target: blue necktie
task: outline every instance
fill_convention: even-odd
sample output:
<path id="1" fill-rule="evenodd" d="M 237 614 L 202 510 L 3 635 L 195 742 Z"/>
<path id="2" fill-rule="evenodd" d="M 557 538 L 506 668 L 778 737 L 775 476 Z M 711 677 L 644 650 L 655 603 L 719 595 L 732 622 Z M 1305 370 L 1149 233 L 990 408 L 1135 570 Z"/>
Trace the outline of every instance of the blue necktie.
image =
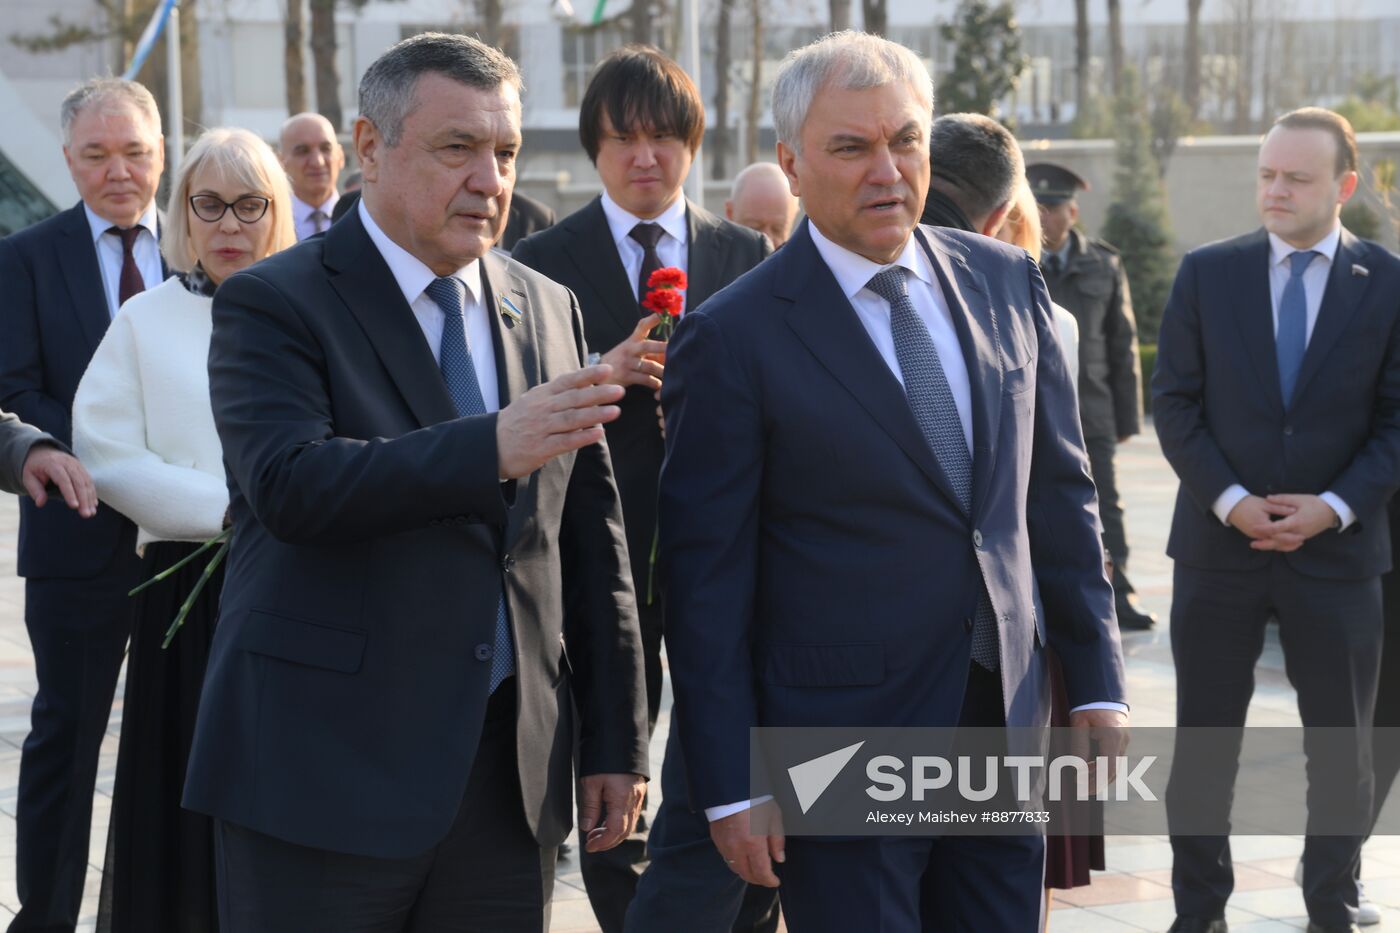
<path id="1" fill-rule="evenodd" d="M 927 328 L 917 314 L 907 291 L 905 271 L 902 267 L 893 267 L 876 274 L 865 286 L 890 304 L 892 336 L 908 402 L 920 430 L 952 486 L 964 514 L 971 515 L 972 460 L 959 414 L 935 345 Z M 995 616 L 985 584 L 982 580 L 972 634 L 972 659 L 989 672 L 999 668 L 998 632 Z"/>
<path id="2" fill-rule="evenodd" d="M 1276 340 L 1276 351 L 1282 397 L 1286 409 L 1290 404 L 1304 357 L 1306 345 L 1307 298 L 1303 275 L 1318 253 L 1314 251 L 1296 251 L 1289 256 L 1290 276 L 1280 299 Z"/>
<path id="3" fill-rule="evenodd" d="M 440 346 L 439 363 L 442 376 L 460 417 L 486 414 L 486 408 L 465 334 L 463 310 L 463 284 L 454 277 L 439 277 L 427 286 L 426 292 L 445 314 Z M 502 681 L 514 673 L 513 649 L 503 589 L 498 597 L 489 691 L 493 693 Z"/>

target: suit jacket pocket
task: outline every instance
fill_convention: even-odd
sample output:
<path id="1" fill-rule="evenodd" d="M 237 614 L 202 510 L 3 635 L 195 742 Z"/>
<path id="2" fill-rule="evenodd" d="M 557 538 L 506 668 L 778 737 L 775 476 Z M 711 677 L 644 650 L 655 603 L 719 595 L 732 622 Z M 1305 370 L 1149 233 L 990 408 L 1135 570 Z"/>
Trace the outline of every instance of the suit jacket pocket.
<path id="1" fill-rule="evenodd" d="M 345 673 L 355 673 L 360 669 L 366 641 L 366 633 L 341 629 L 253 609 L 243 630 L 243 645 L 248 652 L 307 666 Z"/>
<path id="2" fill-rule="evenodd" d="M 877 684 L 885 679 L 884 647 L 878 643 L 851 643 L 847 644 L 805 645 L 779 644 L 770 646 L 764 654 L 761 676 L 765 682 L 777 685 L 799 687 L 855 686 Z"/>

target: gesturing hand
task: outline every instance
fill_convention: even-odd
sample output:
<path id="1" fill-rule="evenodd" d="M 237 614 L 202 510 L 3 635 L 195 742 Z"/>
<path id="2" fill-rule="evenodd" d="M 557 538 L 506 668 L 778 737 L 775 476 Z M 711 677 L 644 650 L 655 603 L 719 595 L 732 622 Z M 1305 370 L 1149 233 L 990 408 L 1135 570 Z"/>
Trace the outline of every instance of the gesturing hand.
<path id="1" fill-rule="evenodd" d="M 616 846 L 634 830 L 643 803 L 646 781 L 641 776 L 630 773 L 612 773 L 582 776 L 579 806 L 579 827 L 587 852 L 601 852 Z"/>
<path id="2" fill-rule="evenodd" d="M 564 375 L 532 388 L 499 411 L 496 426 L 499 476 L 514 479 L 527 476 L 552 458 L 602 440 L 605 435 L 602 425 L 617 418 L 621 411 L 614 403 L 622 398 L 624 389 L 608 383 L 613 371 L 609 365 L 597 365 Z"/>
<path id="3" fill-rule="evenodd" d="M 619 386 L 640 385 L 655 390 L 659 390 L 664 367 L 659 358 L 664 358 L 666 347 L 665 341 L 650 340 L 646 337 L 661 319 L 660 314 L 653 314 L 641 319 L 629 337 L 603 355 L 601 362 L 613 366 L 613 374 L 609 381 Z"/>
<path id="4" fill-rule="evenodd" d="M 84 518 L 95 516 L 98 500 L 93 481 L 84 467 L 75 457 L 48 444 L 40 443 L 31 447 L 23 466 L 21 481 L 37 507 L 44 507 L 48 498 L 46 486 L 51 482 L 56 486 L 68 507 L 77 511 Z"/>

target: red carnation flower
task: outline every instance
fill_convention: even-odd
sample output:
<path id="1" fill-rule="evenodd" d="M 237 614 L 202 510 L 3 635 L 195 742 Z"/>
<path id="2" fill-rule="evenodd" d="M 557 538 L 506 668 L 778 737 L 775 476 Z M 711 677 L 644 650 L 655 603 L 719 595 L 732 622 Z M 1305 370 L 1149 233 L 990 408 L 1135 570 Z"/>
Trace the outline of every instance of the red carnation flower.
<path id="1" fill-rule="evenodd" d="M 647 286 L 652 289 L 663 288 L 671 288 L 683 290 L 687 288 L 687 277 L 684 271 L 676 267 L 664 267 L 656 270 L 649 276 Z"/>
<path id="2" fill-rule="evenodd" d="M 671 317 L 678 317 L 681 313 L 684 301 L 681 291 L 669 288 L 658 288 L 648 293 L 642 304 L 644 308 L 651 312 Z"/>

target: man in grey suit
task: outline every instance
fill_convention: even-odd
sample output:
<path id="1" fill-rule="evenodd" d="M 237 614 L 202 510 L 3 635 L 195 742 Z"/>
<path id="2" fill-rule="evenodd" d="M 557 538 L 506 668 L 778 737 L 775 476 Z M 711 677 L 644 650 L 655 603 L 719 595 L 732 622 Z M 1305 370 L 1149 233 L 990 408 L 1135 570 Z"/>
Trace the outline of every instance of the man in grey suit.
<path id="1" fill-rule="evenodd" d="M 1264 229 L 1191 251 L 1182 262 L 1163 318 L 1153 390 L 1155 423 L 1164 453 L 1181 480 L 1167 551 L 1175 562 L 1170 634 L 1177 675 L 1177 723 L 1180 729 L 1166 800 L 1173 833 L 1176 933 L 1218 933 L 1233 884 L 1228 829 L 1234 771 L 1200 766 L 1204 755 L 1218 764 L 1223 755 L 1196 747 L 1197 727 L 1238 728 L 1245 723 L 1267 624 L 1275 618 L 1303 725 L 1307 727 L 1309 833 L 1302 856 L 1303 891 L 1313 933 L 1351 930 L 1358 899 L 1355 875 L 1362 834 L 1369 823 L 1373 780 L 1368 732 L 1345 754 L 1316 754 L 1316 727 L 1369 728 L 1375 705 L 1382 640 L 1381 576 L 1392 564 L 1386 506 L 1400 480 L 1400 260 L 1377 244 L 1357 239 L 1341 226 L 1340 211 L 1357 187 L 1357 150 L 1350 123 L 1333 112 L 1308 107 L 1281 117 L 1260 146 L 1256 198 Z M 1343 825 L 1316 826 L 1312 819 L 1324 802 L 1331 811 L 1360 815 L 1353 834 Z M 1220 834 L 1191 836 L 1177 829 L 1186 810 Z"/>
<path id="2" fill-rule="evenodd" d="M 0 411 L 0 491 L 29 495 L 38 507 L 43 507 L 48 499 L 47 487 L 51 483 L 57 487 L 66 504 L 86 518 L 96 514 L 97 499 L 93 482 L 85 469 L 68 449 L 50 435 L 21 421 L 13 414 Z"/>
<path id="3" fill-rule="evenodd" d="M 424 33 L 395 45 L 368 68 L 361 82 L 355 145 L 365 184 L 357 209 L 326 232 L 224 281 L 215 300 L 209 365 L 211 399 L 229 473 L 233 527 L 225 593 L 199 711 L 184 803 L 216 818 L 221 927 L 225 933 L 420 933 L 448 929 L 509 933 L 547 929 L 557 847 L 570 831 L 577 755 L 580 828 L 587 850 L 605 850 L 629 835 L 640 808 L 648 763 L 640 644 L 621 516 L 602 425 L 617 416 L 622 389 L 607 384 L 608 366 L 583 367 L 586 351 L 578 306 L 565 288 L 491 250 L 507 216 L 520 140 L 519 72 L 507 56 L 469 37 Z"/>

